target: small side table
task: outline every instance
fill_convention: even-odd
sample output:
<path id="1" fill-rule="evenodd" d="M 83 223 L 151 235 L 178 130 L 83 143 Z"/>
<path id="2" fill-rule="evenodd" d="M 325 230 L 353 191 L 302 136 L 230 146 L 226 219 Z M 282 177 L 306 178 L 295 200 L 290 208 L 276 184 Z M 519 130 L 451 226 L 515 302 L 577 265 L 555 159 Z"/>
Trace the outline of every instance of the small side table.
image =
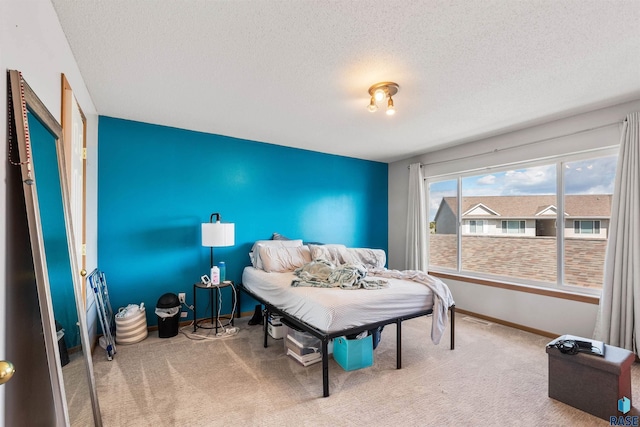
<path id="1" fill-rule="evenodd" d="M 216 285 L 212 285 L 208 286 L 200 282 L 193 284 L 194 316 L 194 332 L 196 332 L 197 328 L 211 329 L 215 329 L 216 335 L 219 327 L 217 320 L 219 293 L 221 289 L 228 287 L 232 287 L 232 312 L 228 315 L 220 316 L 220 319 L 224 319 L 229 321 L 223 326 L 234 325 L 235 311 L 237 308 L 236 292 L 234 292 L 235 288 L 230 280 Z M 211 327 L 200 326 L 198 323 L 197 310 L 197 294 L 198 289 L 210 290 L 211 323 Z"/>

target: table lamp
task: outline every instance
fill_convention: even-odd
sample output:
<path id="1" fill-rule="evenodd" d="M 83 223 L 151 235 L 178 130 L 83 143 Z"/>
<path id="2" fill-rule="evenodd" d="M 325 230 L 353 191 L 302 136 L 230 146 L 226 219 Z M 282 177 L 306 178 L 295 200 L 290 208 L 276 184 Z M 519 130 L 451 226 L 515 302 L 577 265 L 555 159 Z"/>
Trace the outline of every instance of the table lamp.
<path id="1" fill-rule="evenodd" d="M 202 223 L 202 246 L 209 247 L 211 248 L 210 257 L 210 267 L 212 270 L 214 266 L 213 249 L 215 247 L 225 247 L 234 245 L 234 229 L 235 227 L 233 223 L 221 223 L 221 215 L 218 213 L 212 213 L 210 217 L 210 223 Z M 214 277 L 212 273 L 210 277 Z M 214 223 L 214 216 L 216 220 Z"/>

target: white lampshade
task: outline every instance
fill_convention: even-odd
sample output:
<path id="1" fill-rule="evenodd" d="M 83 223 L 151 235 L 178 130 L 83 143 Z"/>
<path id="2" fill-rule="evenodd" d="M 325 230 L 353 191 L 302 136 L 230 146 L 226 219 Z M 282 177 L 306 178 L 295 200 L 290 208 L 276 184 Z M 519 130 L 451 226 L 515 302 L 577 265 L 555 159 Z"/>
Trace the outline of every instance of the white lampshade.
<path id="1" fill-rule="evenodd" d="M 214 223 L 202 223 L 202 246 L 211 247 L 217 247 L 234 246 L 234 223 L 226 223 L 216 222 Z"/>

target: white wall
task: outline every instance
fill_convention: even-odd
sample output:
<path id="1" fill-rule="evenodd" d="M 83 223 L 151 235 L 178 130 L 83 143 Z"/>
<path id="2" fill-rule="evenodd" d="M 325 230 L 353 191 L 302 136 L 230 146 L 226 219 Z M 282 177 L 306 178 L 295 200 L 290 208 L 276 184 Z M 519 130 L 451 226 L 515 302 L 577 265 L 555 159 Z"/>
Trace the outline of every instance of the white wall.
<path id="1" fill-rule="evenodd" d="M 597 305 L 529 293 L 512 291 L 494 287 L 478 285 L 471 283 L 445 279 L 455 299 L 456 307 L 543 331 L 559 335 L 568 334 L 590 338 L 593 333 L 598 309 Z"/>
<path id="2" fill-rule="evenodd" d="M 423 171 L 426 177 L 501 165 L 524 160 L 548 157 L 619 144 L 620 126 L 616 123 L 622 121 L 629 112 L 640 111 L 640 99 L 633 101 L 504 134 L 429 153 L 389 164 L 389 251 L 388 256 L 389 268 L 405 268 L 405 237 L 407 210 L 408 165 L 418 162 L 425 164 Z M 591 337 L 597 313 L 597 305 L 450 280 L 445 280 L 452 290 L 457 307 L 517 324 L 553 333 Z"/>
<path id="3" fill-rule="evenodd" d="M 7 113 L 6 104 L 7 90 L 6 79 L 6 70 L 13 69 L 21 71 L 25 79 L 55 117 L 60 121 L 61 111 L 61 73 L 65 74 L 87 119 L 88 174 L 87 179 L 87 261 L 88 269 L 94 268 L 97 263 L 97 197 L 97 132 L 98 118 L 96 109 L 90 97 L 70 48 L 64 35 L 53 7 L 49 0 L 0 0 L 0 68 L 3 72 L 3 82 L 0 86 L 0 118 L 0 135 L 7 135 L 6 122 Z M 10 319 L 4 319 L 6 299 L 6 225 L 4 219 L 0 224 L 0 312 L 0 360 L 4 359 L 5 351 L 5 327 L 9 327 Z M 0 187 L 0 209 L 6 213 L 6 186 L 7 164 L 6 142 L 0 145 L 0 176 L 2 180 Z M 4 388 L 0 386 L 0 420 L 4 420 Z"/>

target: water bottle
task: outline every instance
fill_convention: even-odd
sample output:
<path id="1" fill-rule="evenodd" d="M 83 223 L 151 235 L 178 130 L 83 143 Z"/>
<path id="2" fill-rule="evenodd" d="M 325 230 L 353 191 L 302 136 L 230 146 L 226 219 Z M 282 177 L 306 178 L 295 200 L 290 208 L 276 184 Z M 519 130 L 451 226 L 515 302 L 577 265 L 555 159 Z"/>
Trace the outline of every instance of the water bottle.
<path id="1" fill-rule="evenodd" d="M 218 266 L 219 268 L 219 277 L 220 283 L 224 282 L 226 279 L 226 266 L 225 262 L 219 262 Z"/>
<path id="2" fill-rule="evenodd" d="M 211 281 L 211 285 L 219 285 L 220 283 L 220 271 L 218 267 L 217 266 L 213 266 L 211 269 L 211 278 L 210 276 Z"/>

